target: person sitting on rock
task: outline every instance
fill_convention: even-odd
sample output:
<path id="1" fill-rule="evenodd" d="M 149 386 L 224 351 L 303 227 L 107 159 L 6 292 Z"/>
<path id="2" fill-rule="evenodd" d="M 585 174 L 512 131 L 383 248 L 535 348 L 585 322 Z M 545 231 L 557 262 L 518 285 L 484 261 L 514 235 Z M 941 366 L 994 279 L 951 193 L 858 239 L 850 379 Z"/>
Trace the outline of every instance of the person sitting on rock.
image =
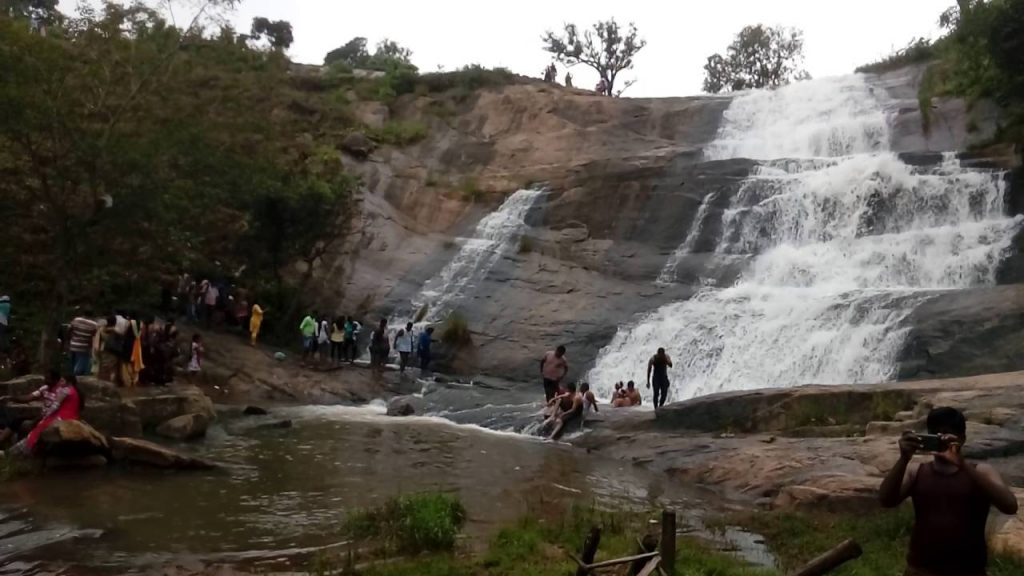
<path id="1" fill-rule="evenodd" d="M 610 400 L 611 405 L 615 408 L 626 407 L 631 406 L 630 400 L 626 397 L 626 393 L 623 382 L 619 381 L 614 386 L 614 391 Z"/>
<path id="2" fill-rule="evenodd" d="M 596 398 L 590 387 L 589 383 L 583 383 L 579 390 L 583 400 L 584 410 L 586 413 L 593 409 L 593 412 L 598 413 L 599 411 Z"/>
<path id="3" fill-rule="evenodd" d="M 9 402 L 26 404 L 41 399 L 43 402 L 41 419 L 34 427 L 25 439 L 21 440 L 11 449 L 12 453 L 28 455 L 34 451 L 40 434 L 56 421 L 61 420 L 78 420 L 84 407 L 84 396 L 79 391 L 76 377 L 72 375 L 66 379 L 62 378 L 56 370 L 52 370 L 48 375 L 43 386 L 34 392 L 24 396 L 0 398 L 0 403 Z"/>
<path id="4" fill-rule="evenodd" d="M 1017 499 L 994 468 L 986 463 L 969 463 L 964 460 L 962 448 L 966 440 L 966 418 L 955 408 L 941 407 L 931 411 L 927 417 L 928 434 L 938 435 L 937 450 L 930 452 L 931 461 L 911 464 L 913 456 L 925 449 L 924 439 L 913 432 L 905 432 L 899 440 L 899 458 L 880 486 L 879 498 L 882 505 L 891 508 L 899 506 L 908 497 L 912 499 L 915 519 L 907 557 L 907 576 L 970 576 L 986 574 L 988 555 L 985 534 L 986 523 L 991 505 L 1004 514 L 1014 515 L 1018 509 Z"/>
<path id="5" fill-rule="evenodd" d="M 627 384 L 625 393 L 625 397 L 628 402 L 627 406 L 639 406 L 642 402 L 642 398 L 638 389 L 636 389 L 634 381 L 630 380 Z"/>
<path id="6" fill-rule="evenodd" d="M 570 383 L 566 385 L 568 394 L 560 403 L 560 412 L 555 418 L 554 423 L 554 427 L 548 438 L 550 440 L 555 440 L 559 439 L 566 429 L 566 427 L 575 423 L 583 415 L 583 397 L 577 393 L 577 388 L 575 383 Z M 566 402 L 568 402 L 568 406 L 566 409 Z"/>

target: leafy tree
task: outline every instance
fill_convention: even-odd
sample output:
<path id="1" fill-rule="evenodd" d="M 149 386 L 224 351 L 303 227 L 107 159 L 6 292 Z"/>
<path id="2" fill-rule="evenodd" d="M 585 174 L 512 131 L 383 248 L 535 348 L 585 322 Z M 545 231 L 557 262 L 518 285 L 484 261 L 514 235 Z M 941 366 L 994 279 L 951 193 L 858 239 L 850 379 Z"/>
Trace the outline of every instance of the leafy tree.
<path id="1" fill-rule="evenodd" d="M 57 8 L 58 0 L 0 0 L 0 13 L 12 18 L 28 18 L 35 22 L 45 25 L 51 25 L 56 24 L 59 20 L 61 15 Z"/>
<path id="2" fill-rule="evenodd" d="M 367 50 L 367 39 L 364 37 L 355 37 L 344 45 L 331 51 L 325 56 L 324 65 L 329 66 L 339 62 L 354 68 L 359 66 L 368 60 L 370 56 Z"/>
<path id="3" fill-rule="evenodd" d="M 626 81 L 622 88 L 616 91 L 615 86 L 620 73 L 633 67 L 635 55 L 646 46 L 646 41 L 639 37 L 635 24 L 630 23 L 624 35 L 617 22 L 612 19 L 607 21 L 600 21 L 581 34 L 576 25 L 571 23 L 564 26 L 564 34 L 559 35 L 549 30 L 542 38 L 545 50 L 553 54 L 560 63 L 569 66 L 583 64 L 595 70 L 603 81 L 605 95 L 619 96 L 635 82 L 635 80 Z"/>
<path id="4" fill-rule="evenodd" d="M 271 47 L 277 50 L 284 50 L 290 47 L 294 40 L 292 25 L 288 22 L 283 20 L 275 21 L 271 21 L 264 17 L 257 17 L 253 19 L 251 30 L 251 35 L 255 40 L 267 39 Z"/>
<path id="5" fill-rule="evenodd" d="M 412 51 L 409 49 L 401 46 L 393 40 L 385 38 L 378 43 L 373 58 L 375 60 L 391 60 L 407 64 L 411 63 Z"/>
<path id="6" fill-rule="evenodd" d="M 769 27 L 760 25 L 743 27 L 724 55 L 716 53 L 708 57 L 705 67 L 704 91 L 711 93 L 759 88 L 772 88 L 787 84 L 795 80 L 808 79 L 809 75 L 799 67 L 803 58 L 803 34 L 800 30 L 781 27 Z"/>

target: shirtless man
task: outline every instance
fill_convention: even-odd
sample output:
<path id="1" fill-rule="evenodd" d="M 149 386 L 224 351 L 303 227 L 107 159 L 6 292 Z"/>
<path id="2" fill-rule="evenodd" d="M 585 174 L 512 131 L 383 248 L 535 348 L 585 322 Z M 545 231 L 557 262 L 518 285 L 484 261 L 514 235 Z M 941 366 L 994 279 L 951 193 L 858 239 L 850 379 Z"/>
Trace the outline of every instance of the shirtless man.
<path id="1" fill-rule="evenodd" d="M 667 369 L 673 367 L 672 360 L 666 352 L 664 348 L 659 348 L 656 353 L 649 361 L 647 369 L 647 388 L 650 389 L 652 384 L 652 374 L 653 372 L 654 395 L 654 407 L 657 408 L 662 406 L 666 403 L 669 384 Z"/>
<path id="2" fill-rule="evenodd" d="M 627 383 L 627 386 L 625 396 L 628 403 L 626 406 L 639 406 L 643 402 L 639 390 L 635 389 L 635 384 L 632 380 Z"/>
<path id="3" fill-rule="evenodd" d="M 566 350 L 565 346 L 559 345 L 556 350 L 546 352 L 540 363 L 540 367 L 543 383 L 546 401 L 550 401 L 555 396 L 559 384 L 567 374 L 569 369 L 567 361 L 565 357 Z"/>
<path id="4" fill-rule="evenodd" d="M 563 433 L 567 425 L 573 424 L 582 416 L 584 403 L 582 396 L 577 393 L 575 383 L 568 383 L 567 388 L 571 403 L 567 410 L 563 410 L 555 419 L 554 427 L 548 438 L 550 440 L 557 440 Z"/>

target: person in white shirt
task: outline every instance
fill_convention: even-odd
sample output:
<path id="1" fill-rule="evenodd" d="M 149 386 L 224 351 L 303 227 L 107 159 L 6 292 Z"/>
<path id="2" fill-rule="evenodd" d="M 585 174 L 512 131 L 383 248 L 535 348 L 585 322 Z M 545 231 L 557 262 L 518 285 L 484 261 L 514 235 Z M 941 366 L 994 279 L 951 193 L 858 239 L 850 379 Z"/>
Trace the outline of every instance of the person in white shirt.
<path id="1" fill-rule="evenodd" d="M 415 343 L 413 327 L 412 322 L 408 322 L 404 330 L 400 330 L 395 338 L 394 345 L 395 350 L 399 353 L 400 359 L 400 373 L 404 373 L 410 359 Z"/>

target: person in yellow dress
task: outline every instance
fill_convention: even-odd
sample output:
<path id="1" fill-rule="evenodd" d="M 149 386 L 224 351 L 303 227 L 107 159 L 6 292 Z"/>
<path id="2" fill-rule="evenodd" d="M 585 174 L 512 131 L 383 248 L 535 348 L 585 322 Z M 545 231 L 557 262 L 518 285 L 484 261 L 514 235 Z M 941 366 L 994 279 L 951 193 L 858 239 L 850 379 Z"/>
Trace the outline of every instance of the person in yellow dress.
<path id="1" fill-rule="evenodd" d="M 261 308 L 258 303 L 254 303 L 251 310 L 250 323 L 251 345 L 256 346 L 263 318 L 266 311 Z"/>

